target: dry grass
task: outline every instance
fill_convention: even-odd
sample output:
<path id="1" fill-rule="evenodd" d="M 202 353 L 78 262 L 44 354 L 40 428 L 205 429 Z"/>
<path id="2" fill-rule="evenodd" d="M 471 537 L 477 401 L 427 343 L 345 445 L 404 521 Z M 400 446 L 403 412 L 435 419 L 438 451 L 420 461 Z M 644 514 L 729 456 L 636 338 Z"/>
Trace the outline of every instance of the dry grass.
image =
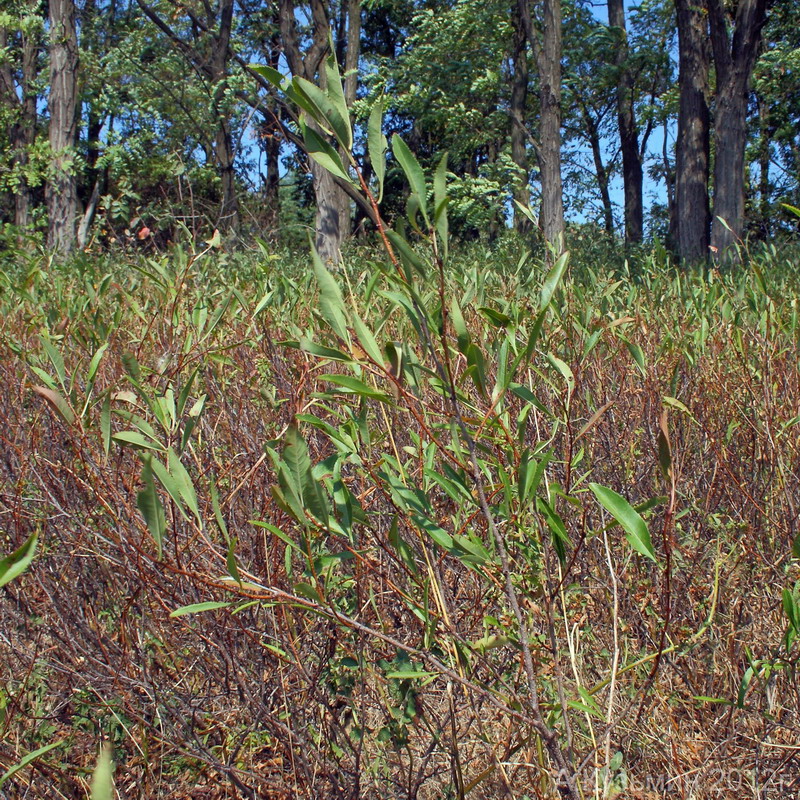
<path id="1" fill-rule="evenodd" d="M 309 282 L 271 275 L 232 302 L 219 327 L 204 341 L 191 314 L 208 298 L 212 316 L 228 292 L 218 276 L 159 287 L 150 279 L 118 279 L 85 303 L 80 282 L 67 277 L 6 293 L 0 362 L 0 540 L 6 553 L 39 530 L 41 548 L 30 571 L 0 592 L 0 773 L 49 741 L 63 743 L 8 780 L 0 797 L 85 798 L 99 741 L 112 741 L 118 765 L 116 787 L 121 798 L 549 797 L 555 794 L 540 742 L 503 707 L 525 690 L 519 654 L 513 645 L 459 657 L 455 646 L 511 625 L 498 570 L 479 574 L 451 555 L 406 538 L 420 563 L 433 552 L 428 588 L 440 593 L 425 622 L 402 597 L 422 587 L 392 546 L 391 521 L 403 512 L 376 479 L 386 453 L 418 453 L 420 426 L 446 414 L 441 398 L 430 394 L 395 408 L 345 397 L 338 408 L 319 374 L 336 370 L 305 352 L 276 344 L 321 327 Z M 541 346 L 569 364 L 576 379 L 570 402 L 546 365 L 525 375 L 545 408 L 558 410 L 562 423 L 532 410 L 524 444 L 553 434 L 547 479 L 580 501 L 559 506 L 571 543 L 562 566 L 538 517 L 505 534 L 515 556 L 517 586 L 533 633 L 542 702 L 566 742 L 556 684 L 580 704 L 579 686 L 593 691 L 600 716 L 571 707 L 571 745 L 588 797 L 601 796 L 607 756 L 604 719 L 611 703 L 608 754 L 623 753 L 616 773 L 622 798 L 773 798 L 794 796 L 800 785 L 800 702 L 794 672 L 798 646 L 786 652 L 781 592 L 799 578 L 792 552 L 800 504 L 800 385 L 796 315 L 789 299 L 768 302 L 746 277 L 714 289 L 697 280 L 661 278 L 602 297 L 610 281 L 569 288 Z M 142 371 L 141 387 L 155 398 L 199 369 L 187 408 L 203 393 L 206 405 L 182 458 L 196 487 L 202 526 L 162 492 L 169 523 L 161 561 L 137 503 L 142 465 L 139 454 L 114 442 L 105 456 L 99 401 L 71 426 L 31 387 L 42 383 L 30 364 L 52 373 L 38 336 L 51 335 L 74 377 L 74 409 L 85 395 L 87 363 L 101 342 L 109 341 L 92 397 L 131 389 L 121 355 L 134 352 Z M 295 415 L 312 411 L 339 429 L 360 413 L 364 468 L 343 467 L 343 482 L 364 509 L 352 558 L 339 571 L 324 600 L 365 627 L 357 629 L 311 611 L 297 591 L 304 560 L 268 530 L 250 523 L 257 519 L 299 537 L 297 524 L 270 490 L 278 480 L 264 444 L 281 439 Z M 646 514 L 662 569 L 634 554 L 607 520 L 585 490 L 589 480 L 614 488 L 634 504 L 666 493 L 657 462 L 657 440 L 664 396 L 678 398 L 667 410 L 677 493 L 674 518 L 660 504 Z M 395 643 L 432 653 L 454 671 L 426 681 L 386 677 L 403 668 Z M 485 537 L 483 522 L 441 491 L 429 491 L 438 523 L 448 529 L 457 518 Z M 244 580 L 289 593 L 302 602 L 279 603 L 253 586 L 231 592 L 221 515 Z M 474 306 L 504 304 L 488 293 L 463 311 L 474 340 L 488 344 L 494 335 Z M 337 452 L 330 438 L 308 425 L 302 429 L 315 464 Z M 175 618 L 169 612 L 189 604 L 243 598 L 258 602 Z M 136 410 L 160 431 L 144 402 L 116 399 L 117 407 Z M 382 335 L 395 340 L 409 333 L 396 313 Z M 267 289 L 276 293 L 254 322 L 250 314 Z M 373 324 L 384 309 L 373 297 L 363 314 Z M 583 355 L 588 333 L 606 329 L 598 345 Z M 510 397 L 507 418 L 515 420 L 524 402 Z M 636 365 L 625 339 L 641 348 L 643 369 Z M 176 446 L 186 416 L 163 441 Z M 604 406 L 604 411 L 580 438 L 581 428 Z M 467 360 L 456 356 L 454 369 L 463 376 Z M 493 385 L 497 365 L 489 359 L 486 371 Z M 132 427 L 115 414 L 114 431 Z M 617 656 L 613 698 L 608 682 Z M 746 670 L 759 667 L 742 692 Z M 670 552 L 669 586 L 662 565 Z"/>

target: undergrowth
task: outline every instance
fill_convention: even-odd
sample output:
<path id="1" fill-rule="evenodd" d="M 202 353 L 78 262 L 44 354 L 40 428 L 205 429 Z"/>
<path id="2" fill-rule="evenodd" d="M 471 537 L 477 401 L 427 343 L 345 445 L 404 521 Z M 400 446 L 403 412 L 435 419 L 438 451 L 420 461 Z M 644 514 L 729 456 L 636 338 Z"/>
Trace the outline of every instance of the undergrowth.
<path id="1" fill-rule="evenodd" d="M 0 539 L 3 554 L 28 545 L 29 569 L 0 589 L 0 797 L 85 797 L 99 742 L 112 745 L 119 797 L 554 797 L 567 792 L 565 769 L 580 797 L 785 797 L 797 791 L 798 520 L 800 460 L 797 269 L 790 257 L 768 249 L 726 274 L 672 271 L 658 252 L 606 270 L 587 248 L 552 268 L 514 246 L 452 253 L 441 276 L 421 268 L 410 289 L 375 249 L 354 250 L 335 276 L 308 258 L 267 250 L 231 255 L 211 246 L 140 257 L 85 258 L 64 268 L 27 255 L 0 275 Z"/>

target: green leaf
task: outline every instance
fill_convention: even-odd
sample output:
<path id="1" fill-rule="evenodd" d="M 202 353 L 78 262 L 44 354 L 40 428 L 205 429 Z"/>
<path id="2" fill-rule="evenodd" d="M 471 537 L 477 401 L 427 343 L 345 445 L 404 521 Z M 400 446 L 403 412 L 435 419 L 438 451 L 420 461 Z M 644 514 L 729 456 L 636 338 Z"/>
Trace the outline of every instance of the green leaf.
<path id="1" fill-rule="evenodd" d="M 389 542 L 396 552 L 402 562 L 412 573 L 416 575 L 418 571 L 413 551 L 409 545 L 404 541 L 399 531 L 398 520 L 396 514 L 392 520 L 388 537 Z"/>
<path id="2" fill-rule="evenodd" d="M 184 508 L 184 504 L 178 484 L 174 477 L 170 474 L 166 466 L 157 459 L 151 459 L 149 463 L 153 473 L 168 493 L 174 502 L 183 518 L 188 520 L 189 518 Z"/>
<path id="3" fill-rule="evenodd" d="M 570 392 L 573 390 L 575 382 L 573 371 L 571 369 L 565 362 L 551 353 L 547 353 L 547 361 L 555 368 L 564 379 Z"/>
<path id="4" fill-rule="evenodd" d="M 357 313 L 354 312 L 352 316 L 353 327 L 360 343 L 367 355 L 379 366 L 383 364 L 383 355 L 373 333 L 366 325 Z"/>
<path id="5" fill-rule="evenodd" d="M 175 610 L 170 613 L 170 617 L 174 618 L 186 615 L 229 607 L 234 604 L 230 602 L 209 601 L 186 605 Z"/>
<path id="6" fill-rule="evenodd" d="M 165 449 L 159 442 L 155 441 L 136 431 L 123 431 L 113 434 L 112 438 L 122 444 L 128 445 L 145 450 L 152 450 L 164 453 Z"/>
<path id="7" fill-rule="evenodd" d="M 679 400 L 673 397 L 666 396 L 662 398 L 663 403 L 684 413 L 693 421 L 696 422 L 696 419 L 687 406 Z"/>
<path id="8" fill-rule="evenodd" d="M 219 529 L 225 539 L 229 538 L 227 526 L 224 519 L 219 501 L 219 494 L 214 477 L 210 475 L 209 479 L 211 500 L 212 500 L 212 506 L 216 522 Z"/>
<path id="9" fill-rule="evenodd" d="M 293 342 L 281 342 L 280 344 L 288 347 L 292 347 L 296 346 L 303 351 L 320 358 L 348 363 L 353 363 L 353 357 L 339 350 L 315 343 L 306 337 L 302 337 L 297 343 Z"/>
<path id="10" fill-rule="evenodd" d="M 141 478 L 145 487 L 137 493 L 137 505 L 157 546 L 157 560 L 161 560 L 163 553 L 163 540 L 166 529 L 166 522 L 164 508 L 156 490 L 149 458 L 144 463 Z"/>
<path id="11" fill-rule="evenodd" d="M 427 224 L 430 224 L 427 212 L 427 187 L 423 171 L 417 159 L 399 135 L 395 134 L 392 138 L 392 147 L 394 155 L 397 159 L 406 175 L 413 193 L 417 195 L 421 212 Z"/>
<path id="12" fill-rule="evenodd" d="M 111 750 L 110 745 L 105 745 L 102 749 L 98 757 L 98 761 L 92 777 L 90 798 L 93 800 L 113 800 L 114 796 L 113 775 L 114 765 L 112 761 Z"/>
<path id="13" fill-rule="evenodd" d="M 405 238 L 393 230 L 387 230 L 386 234 L 388 238 L 397 251 L 402 263 L 406 267 L 405 274 L 406 281 L 410 283 L 412 279 L 411 269 L 416 270 L 424 278 L 426 274 L 425 263 L 417 254 Z"/>
<path id="14" fill-rule="evenodd" d="M 386 167 L 386 153 L 388 145 L 386 137 L 382 131 L 382 120 L 385 103 L 381 100 L 374 104 L 369 117 L 368 126 L 368 149 L 370 161 L 378 183 L 378 203 L 382 202 Z"/>
<path id="15" fill-rule="evenodd" d="M 452 536 L 443 529 L 437 524 L 428 518 L 417 514 L 412 514 L 411 518 L 415 525 L 426 532 L 438 545 L 448 552 L 453 550 L 455 546 Z"/>
<path id="16" fill-rule="evenodd" d="M 350 339 L 347 330 L 347 321 L 344 300 L 339 286 L 331 274 L 323 264 L 316 251 L 312 245 L 312 257 L 314 273 L 319 289 L 319 301 L 320 313 L 340 340 L 349 344 Z"/>
<path id="17" fill-rule="evenodd" d="M 202 527 L 202 519 L 199 507 L 197 495 L 191 477 L 173 448 L 169 448 L 168 453 L 168 466 L 171 474 L 177 483 L 181 498 L 197 520 L 199 525 Z"/>
<path id="18" fill-rule="evenodd" d="M 107 458 L 110 450 L 111 434 L 111 406 L 110 395 L 106 393 L 101 409 L 101 418 L 100 423 L 103 448 L 105 457 Z"/>
<path id="19" fill-rule="evenodd" d="M 364 397 L 378 400 L 382 402 L 389 403 L 390 399 L 386 393 L 376 389 L 366 384 L 360 380 L 352 376 L 337 374 L 323 374 L 318 376 L 318 380 L 330 382 L 339 387 L 343 393 L 354 394 Z"/>
<path id="20" fill-rule="evenodd" d="M 541 289 L 540 310 L 544 310 L 550 303 L 556 290 L 566 271 L 569 261 L 569 252 L 564 252 L 557 260 L 546 277 Z"/>
<path id="21" fill-rule="evenodd" d="M 288 473 L 289 482 L 298 497 L 302 497 L 303 487 L 307 476 L 311 471 L 311 462 L 306 444 L 296 425 L 290 425 L 284 437 L 284 445 L 281 456 Z"/>
<path id="22" fill-rule="evenodd" d="M 31 563 L 34 557 L 38 541 L 38 533 L 33 533 L 19 548 L 9 555 L 0 560 L 0 587 L 4 586 L 24 572 Z"/>
<path id="23" fill-rule="evenodd" d="M 559 514 L 543 499 L 539 497 L 537 504 L 540 512 L 544 515 L 547 525 L 551 532 L 553 545 L 562 564 L 566 563 L 566 546 L 570 545 L 571 543 L 563 521 Z"/>
<path id="24" fill-rule="evenodd" d="M 657 563 L 656 555 L 653 549 L 649 532 L 646 524 L 642 518 L 626 499 L 609 488 L 593 483 L 589 483 L 590 488 L 601 505 L 606 509 L 625 531 L 628 542 L 635 551 Z"/>
<path id="25" fill-rule="evenodd" d="M 482 306 L 477 309 L 493 326 L 500 328 L 507 328 L 513 321 L 511 317 L 490 307 Z"/>
<path id="26" fill-rule="evenodd" d="M 235 555 L 235 550 L 237 542 L 236 537 L 232 537 L 229 542 L 229 543 L 226 555 L 226 567 L 231 578 L 232 578 L 242 587 L 242 581 Z"/>
<path id="27" fill-rule="evenodd" d="M 452 297 L 450 307 L 450 320 L 457 337 L 458 350 L 466 356 L 471 343 L 471 338 L 462 314 L 460 306 L 455 297 Z"/>
<path id="28" fill-rule="evenodd" d="M 295 424 L 288 429 L 284 440 L 285 444 L 282 454 L 282 459 L 287 469 L 292 489 L 297 497 L 301 499 L 303 504 L 303 510 L 311 513 L 323 526 L 327 527 L 329 516 L 328 506 L 321 487 L 317 481 L 313 478 L 311 462 L 306 444 Z"/>
<path id="29" fill-rule="evenodd" d="M 64 390 L 67 391 L 66 382 L 66 374 L 65 367 L 62 355 L 54 345 L 49 340 L 44 337 L 39 337 L 40 342 L 46 353 L 56 372 L 58 380 Z"/>
<path id="30" fill-rule="evenodd" d="M 532 224 L 534 228 L 538 228 L 538 219 L 530 208 L 516 200 L 514 200 L 514 204 L 519 210 Z"/>
<path id="31" fill-rule="evenodd" d="M 309 156 L 332 174 L 352 184 L 353 182 L 346 170 L 336 149 L 310 126 L 301 121 L 301 127 L 304 143 Z"/>
<path id="32" fill-rule="evenodd" d="M 642 348 L 639 345 L 629 341 L 626 341 L 627 347 L 639 370 L 643 376 L 646 375 L 646 367 L 644 355 Z"/>
<path id="33" fill-rule="evenodd" d="M 513 640 L 506 636 L 501 634 L 487 634 L 487 635 L 473 642 L 469 643 L 471 648 L 484 655 L 489 650 L 501 648 L 513 643 Z"/>
<path id="34" fill-rule="evenodd" d="M 800 632 L 800 612 L 797 607 L 793 593 L 788 588 L 784 588 L 782 594 L 782 599 L 784 612 L 789 621 L 796 631 Z"/>
<path id="35" fill-rule="evenodd" d="M 124 352 L 121 358 L 124 369 L 133 382 L 137 384 L 141 382 L 142 376 L 140 367 L 134 355 L 129 352 Z"/>
<path id="36" fill-rule="evenodd" d="M 344 94 L 344 89 L 335 52 L 335 48 L 331 40 L 331 54 L 326 61 L 327 91 L 328 99 L 337 113 L 337 123 L 341 120 L 343 137 L 339 135 L 339 130 L 335 129 L 340 143 L 348 152 L 352 150 L 353 141 L 349 110 Z"/>
<path id="37" fill-rule="evenodd" d="M 285 76 L 275 69 L 271 67 L 263 65 L 250 64 L 248 68 L 265 78 L 277 88 L 281 88 L 285 80 Z"/>
<path id="38" fill-rule="evenodd" d="M 60 740 L 43 746 L 29 753 L 21 759 L 3 774 L 0 778 L 0 788 L 11 778 L 18 772 L 23 769 L 29 764 L 46 753 L 64 744 L 67 740 Z"/>
<path id="39" fill-rule="evenodd" d="M 434 174 L 434 223 L 441 245 L 441 255 L 443 259 L 447 259 L 449 243 L 449 235 L 447 211 L 448 202 L 447 191 L 447 163 L 448 155 L 445 151 Z"/>
<path id="40" fill-rule="evenodd" d="M 329 93 L 326 93 L 314 84 L 301 77 L 295 77 L 293 81 L 294 87 L 299 87 L 319 110 L 341 146 L 349 151 L 352 146 L 352 134 L 348 112 L 344 100 L 343 94 L 341 94 L 341 103 L 332 90 L 334 86 L 329 86 Z M 339 89 L 341 92 L 341 82 L 339 82 Z M 338 75 L 338 68 L 335 73 Z"/>
<path id="41" fill-rule="evenodd" d="M 466 352 L 468 368 L 465 372 L 470 374 L 476 387 L 483 396 L 487 397 L 486 369 L 483 351 L 476 344 L 470 344 Z"/>
<path id="42" fill-rule="evenodd" d="M 100 346 L 91 359 L 87 374 L 87 383 L 91 384 L 95 377 L 103 356 L 110 343 L 106 343 Z"/>
<path id="43" fill-rule="evenodd" d="M 406 670 L 398 670 L 386 673 L 385 676 L 388 679 L 403 680 L 409 680 L 433 677 L 437 674 L 436 673 L 419 670 L 410 669 Z"/>

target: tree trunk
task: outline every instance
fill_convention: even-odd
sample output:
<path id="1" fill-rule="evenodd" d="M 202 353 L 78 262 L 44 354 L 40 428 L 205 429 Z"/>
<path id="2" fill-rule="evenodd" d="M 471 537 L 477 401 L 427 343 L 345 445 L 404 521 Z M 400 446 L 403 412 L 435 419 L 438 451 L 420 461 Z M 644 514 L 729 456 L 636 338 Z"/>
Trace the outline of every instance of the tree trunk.
<path id="1" fill-rule="evenodd" d="M 351 108 L 357 98 L 358 76 L 358 66 L 360 55 L 361 23 L 361 0 L 348 0 L 347 4 L 346 27 L 346 46 L 344 58 L 344 96 L 347 107 Z M 341 239 L 340 243 L 350 237 L 352 230 L 351 200 L 345 191 L 341 187 L 335 186 L 339 196 L 339 226 L 341 234 Z M 343 163 L 347 164 L 349 160 L 349 154 L 343 154 Z"/>
<path id="2" fill-rule="evenodd" d="M 618 124 L 623 165 L 623 179 L 625 204 L 625 243 L 640 243 L 643 237 L 643 177 L 642 158 L 639 146 L 634 107 L 633 77 L 628 66 L 628 56 L 627 33 L 624 9 L 624 0 L 608 0 L 609 26 L 619 29 L 620 40 L 616 55 L 616 61 L 618 69 L 618 80 L 616 90 Z"/>
<path id="3" fill-rule="evenodd" d="M 75 6 L 73 0 L 50 0 L 50 91 L 48 104 L 50 113 L 49 138 L 52 155 L 49 178 L 46 189 L 46 197 L 49 217 L 48 246 L 63 254 L 68 254 L 75 245 L 77 200 L 75 152 L 74 148 L 77 129 L 78 52 L 75 20 Z"/>
<path id="4" fill-rule="evenodd" d="M 341 247 L 343 240 L 343 232 L 341 227 L 342 191 L 335 183 L 332 174 L 313 160 L 309 159 L 317 208 L 315 220 L 315 246 L 322 261 L 327 266 L 337 265 L 341 259 Z"/>
<path id="5" fill-rule="evenodd" d="M 543 41 L 537 62 L 540 85 L 541 127 L 540 142 L 541 149 L 540 160 L 542 191 L 542 203 L 541 222 L 545 240 L 556 248 L 557 253 L 562 252 L 564 245 L 563 237 L 565 229 L 561 167 L 561 81 L 562 25 L 561 0 L 543 0 Z"/>
<path id="6" fill-rule="evenodd" d="M 526 133 L 524 122 L 526 112 L 529 77 L 526 34 L 520 13 L 519 4 L 515 2 L 512 6 L 511 17 L 513 32 L 512 66 L 513 70 L 510 103 L 510 125 L 511 155 L 513 163 L 519 168 L 519 175 L 514 184 L 513 197 L 520 205 L 528 207 L 530 203 L 530 192 L 528 184 L 529 174 L 529 165 L 526 147 Z M 531 223 L 527 216 L 514 206 L 513 213 L 514 230 L 523 235 L 530 233 Z"/>
<path id="7" fill-rule="evenodd" d="M 562 49 L 562 20 L 560 0 L 544 0 L 542 4 L 543 16 L 541 31 L 542 38 L 541 45 L 533 28 L 529 0 L 518 0 L 520 17 L 536 60 L 539 80 L 540 118 L 539 148 L 537 154 L 539 164 L 542 200 L 540 218 L 540 224 L 545 241 L 555 248 L 556 254 L 563 250 L 564 220 L 561 166 L 561 61 Z"/>
<path id="8" fill-rule="evenodd" d="M 676 151 L 676 186 L 675 195 L 677 238 L 677 253 L 682 263 L 694 263 L 708 259 L 710 217 L 708 192 L 709 172 L 709 133 L 710 119 L 708 103 L 709 52 L 705 14 L 697 0 L 676 0 L 677 21 L 679 45 L 679 90 L 680 94 Z"/>
<path id="9" fill-rule="evenodd" d="M 736 257 L 735 244 L 741 240 L 744 232 L 746 119 L 750 80 L 766 16 L 766 0 L 740 0 L 737 7 L 732 39 L 728 30 L 727 14 L 722 0 L 707 0 L 713 53 L 717 76 L 716 104 L 714 121 L 715 127 L 714 203 L 711 238 L 711 249 L 718 260 L 730 260 Z"/>
<path id="10" fill-rule="evenodd" d="M 292 74 L 302 76 L 313 82 L 327 52 L 330 27 L 323 0 L 311 0 L 311 43 L 304 55 L 301 51 L 295 16 L 294 0 L 280 0 L 280 20 L 283 51 Z M 338 264 L 340 260 L 340 249 L 345 233 L 342 226 L 344 207 L 343 193 L 330 174 L 309 157 L 309 167 L 312 174 L 317 209 L 315 225 L 315 245 L 324 263 Z M 348 27 L 348 36 L 352 25 L 353 35 L 360 39 L 360 3 L 349 0 L 349 9 L 357 11 L 351 17 Z M 358 62 L 358 55 L 354 51 L 346 55 L 345 64 Z M 350 83 L 350 90 L 354 92 L 354 84 Z M 349 204 L 346 216 L 349 223 Z M 324 77 L 324 69 L 319 77 Z"/>
<path id="11" fill-rule="evenodd" d="M 22 89 L 20 131 L 18 161 L 22 169 L 28 163 L 30 150 L 34 144 L 36 131 L 37 113 L 36 105 L 37 99 L 35 87 L 37 68 L 37 57 L 40 45 L 37 33 L 22 32 Z M 15 223 L 19 228 L 26 228 L 30 221 L 31 191 L 24 176 L 22 176 L 16 200 Z"/>
<path id="12" fill-rule="evenodd" d="M 21 229 L 29 224 L 29 211 L 31 203 L 31 192 L 24 173 L 29 160 L 30 149 L 35 139 L 36 123 L 36 104 L 35 83 L 38 40 L 24 30 L 19 33 L 20 60 L 19 67 L 19 85 L 10 58 L 0 67 L 0 103 L 6 107 L 10 120 L 7 126 L 7 133 L 11 155 L 12 169 L 16 175 L 17 185 L 15 199 L 14 224 Z M 9 42 L 8 31 L 0 27 L 0 52 L 14 46 L 15 42 Z"/>
<path id="13" fill-rule="evenodd" d="M 603 208 L 604 229 L 607 235 L 613 238 L 614 234 L 613 208 L 610 197 L 609 184 L 609 175 L 608 170 L 603 160 L 602 143 L 597 124 L 584 104 L 582 104 L 582 115 L 587 136 L 591 146 L 598 187 Z"/>
<path id="14" fill-rule="evenodd" d="M 224 232 L 237 232 L 239 225 L 239 208 L 234 171 L 235 150 L 227 113 L 222 104 L 227 78 L 234 5 L 234 0 L 221 0 L 219 32 L 214 36 L 211 72 L 214 97 L 214 109 L 218 122 L 215 138 L 215 155 L 221 181 L 222 199 L 217 227 Z"/>

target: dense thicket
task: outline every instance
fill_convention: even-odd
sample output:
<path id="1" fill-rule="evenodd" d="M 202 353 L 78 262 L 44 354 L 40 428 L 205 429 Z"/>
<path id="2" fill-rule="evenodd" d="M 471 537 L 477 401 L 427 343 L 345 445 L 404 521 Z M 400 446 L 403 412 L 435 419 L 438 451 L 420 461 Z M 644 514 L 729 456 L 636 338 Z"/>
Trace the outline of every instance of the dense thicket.
<path id="1" fill-rule="evenodd" d="M 249 65 L 258 64 L 324 84 L 320 68 L 332 48 L 346 74 L 346 100 L 356 124 L 356 149 L 365 150 L 366 117 L 381 97 L 387 105 L 386 133 L 400 132 L 424 165 L 435 164 L 446 150 L 454 182 L 450 213 L 457 234 L 494 236 L 508 224 L 526 233 L 534 219 L 540 235 L 553 242 L 563 234 L 565 218 L 635 243 L 656 234 L 687 260 L 705 259 L 710 249 L 719 254 L 747 235 L 763 238 L 792 223 L 778 203 L 797 204 L 800 181 L 800 13 L 793 5 L 754 0 L 649 1 L 634 6 L 613 0 L 606 11 L 579 0 L 487 0 L 377 0 L 275 0 L 189 0 L 10 0 L 0 18 L 0 219 L 16 230 L 45 232 L 48 245 L 63 251 L 122 239 L 168 241 L 183 224 L 194 234 L 215 229 L 244 239 L 300 236 L 316 210 L 317 248 L 334 261 L 345 238 L 369 228 L 370 213 L 346 186 L 306 156 L 293 109 Z M 402 209 L 406 201 L 403 185 L 389 170 L 384 209 Z M 534 210 L 528 216 L 512 200 Z"/>

